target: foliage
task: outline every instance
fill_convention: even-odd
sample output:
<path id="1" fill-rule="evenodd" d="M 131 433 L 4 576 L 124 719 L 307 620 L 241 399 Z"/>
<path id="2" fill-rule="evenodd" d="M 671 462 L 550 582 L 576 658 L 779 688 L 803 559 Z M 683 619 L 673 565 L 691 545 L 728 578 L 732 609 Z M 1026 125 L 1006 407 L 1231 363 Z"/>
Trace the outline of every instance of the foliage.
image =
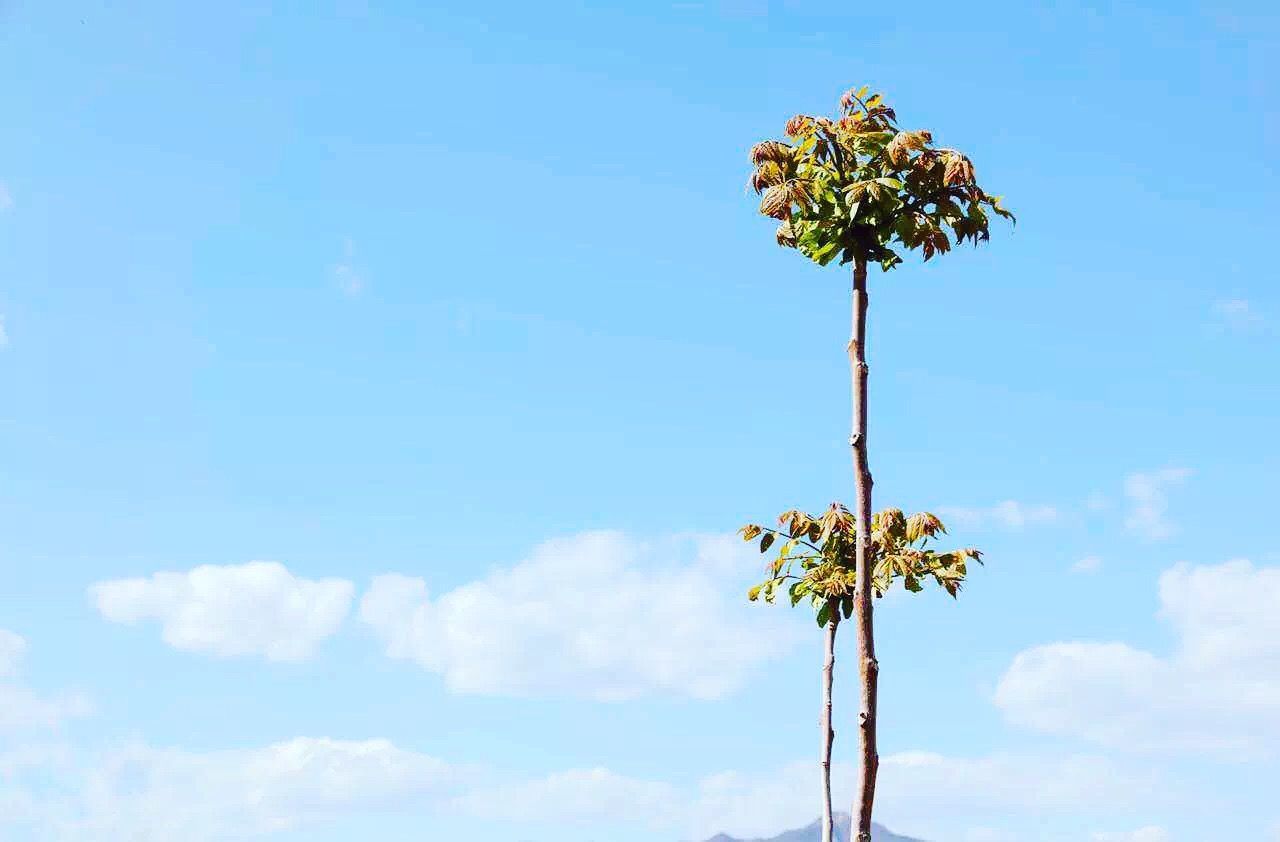
<path id="1" fill-rule="evenodd" d="M 749 155 L 755 168 L 749 184 L 761 195 L 760 213 L 780 221 L 776 237 L 779 245 L 794 248 L 822 266 L 834 260 L 878 262 L 886 271 L 902 261 L 892 245 L 896 243 L 908 250 L 920 249 L 926 260 L 968 240 L 975 244 L 989 239 L 988 212 L 1013 220 L 998 196 L 989 196 L 976 183 L 973 163 L 956 149 L 935 147 L 930 131 L 899 129 L 895 112 L 878 93 L 867 98 L 867 87 L 844 94 L 838 119 L 798 115 L 788 121 L 784 130 L 791 142 L 768 140 L 754 146 Z"/>
<path id="2" fill-rule="evenodd" d="M 765 553 L 780 540 L 775 557 L 768 566 L 768 578 L 748 591 L 749 600 L 774 602 L 778 593 L 785 590 L 793 606 L 808 598 L 816 611 L 818 625 L 826 625 L 833 599 L 846 619 L 852 615 L 855 580 L 855 547 L 856 525 L 854 516 L 840 503 L 833 503 L 819 518 L 795 509 L 779 515 L 780 530 L 749 523 L 738 531 L 747 542 L 759 538 L 760 553 Z M 888 508 L 872 516 L 870 557 L 874 560 L 873 586 L 876 596 L 882 596 L 899 580 L 908 591 L 919 592 L 930 578 L 955 598 L 966 576 L 968 560 L 981 562 L 981 551 L 969 548 L 941 552 L 928 547 L 929 543 L 947 530 L 935 515 L 923 512 L 907 516 L 897 508 Z"/>

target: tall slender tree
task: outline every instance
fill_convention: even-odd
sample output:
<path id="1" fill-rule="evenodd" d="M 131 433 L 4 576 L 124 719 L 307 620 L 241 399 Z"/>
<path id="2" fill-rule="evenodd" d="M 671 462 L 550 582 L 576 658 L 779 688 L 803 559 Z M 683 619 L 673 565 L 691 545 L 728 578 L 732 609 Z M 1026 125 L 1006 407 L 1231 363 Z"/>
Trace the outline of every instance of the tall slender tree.
<path id="1" fill-rule="evenodd" d="M 856 842 L 869 842 L 878 760 L 876 743 L 878 663 L 875 657 L 869 531 L 873 483 L 868 459 L 867 270 L 872 263 L 887 271 L 903 262 L 899 250 L 919 250 L 926 261 L 966 241 L 978 243 L 989 239 L 989 212 L 1012 220 L 1012 214 L 977 185 L 971 160 L 958 150 L 936 146 L 929 131 L 900 129 L 894 110 L 865 87 L 844 94 L 837 117 L 797 115 L 785 124 L 786 141 L 767 140 L 751 148 L 752 185 L 761 196 L 760 212 L 779 221 L 776 240 L 823 266 L 835 261 L 852 265 L 852 328 L 847 348 L 852 384 L 852 428 L 850 437 L 855 485 L 855 571 L 853 610 L 860 681 L 858 774 L 853 809 Z"/>
<path id="2" fill-rule="evenodd" d="M 834 842 L 831 778 L 831 761 L 835 732 L 832 724 L 833 702 L 833 675 L 837 629 L 841 618 L 852 616 L 857 579 L 856 520 L 841 503 L 833 503 L 819 518 L 795 509 L 779 515 L 780 530 L 749 523 L 738 531 L 748 542 L 760 537 L 760 550 L 764 554 L 781 538 L 775 558 L 770 562 L 766 579 L 749 590 L 748 599 L 773 603 L 778 593 L 786 591 L 793 607 L 807 598 L 814 609 L 818 625 L 824 629 L 824 657 L 822 677 L 821 739 L 822 842 Z M 931 578 L 955 597 L 966 577 L 968 560 L 980 561 L 980 551 L 970 548 L 941 552 L 928 548 L 929 542 L 946 531 L 941 521 L 928 512 L 905 517 L 900 509 L 886 509 L 872 517 L 871 552 L 872 590 L 880 597 L 898 580 L 908 591 L 922 591 L 922 582 Z"/>

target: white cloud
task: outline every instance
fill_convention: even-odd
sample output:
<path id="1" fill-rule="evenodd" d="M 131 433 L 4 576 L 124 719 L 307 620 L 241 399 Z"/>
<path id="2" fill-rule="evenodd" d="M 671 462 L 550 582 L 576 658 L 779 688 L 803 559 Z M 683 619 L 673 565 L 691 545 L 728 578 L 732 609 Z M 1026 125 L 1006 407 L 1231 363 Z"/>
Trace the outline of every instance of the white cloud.
<path id="1" fill-rule="evenodd" d="M 1187 468 L 1167 468 L 1151 472 L 1137 472 L 1126 476 L 1124 490 L 1130 506 L 1125 522 L 1126 528 L 1147 539 L 1158 540 L 1170 537 L 1176 532 L 1174 525 L 1167 519 L 1168 501 L 1168 489 L 1182 484 L 1192 473 Z"/>
<path id="2" fill-rule="evenodd" d="M 0 314 L 0 348 L 7 346 L 9 342 L 9 338 L 6 330 L 4 317 Z"/>
<path id="3" fill-rule="evenodd" d="M 955 827 L 963 821 L 987 824 L 1029 815 L 1042 819 L 1047 813 L 1090 814 L 1125 807 L 1149 794 L 1157 779 L 1124 771 L 1104 758 L 1086 755 L 1058 757 L 1001 754 L 973 757 L 950 757 L 930 752 L 910 751 L 882 756 L 876 798 L 878 820 L 898 832 L 930 838 L 955 838 Z M 703 778 L 685 809 L 688 817 L 682 820 L 688 834 L 700 839 L 721 832 L 740 837 L 768 836 L 812 822 L 817 814 L 813 796 L 818 786 L 818 768 L 813 762 L 799 762 L 771 774 L 753 775 L 729 771 Z M 852 766 L 840 763 L 833 766 L 833 799 L 838 806 L 851 804 L 854 776 Z M 922 793 L 928 793 L 929 811 L 920 810 Z M 989 832 L 986 838 L 1001 838 Z"/>
<path id="4" fill-rule="evenodd" d="M 1100 557 L 1091 555 L 1080 559 L 1072 565 L 1071 570 L 1076 573 L 1090 573 L 1098 571 L 1102 565 L 1102 560 Z"/>
<path id="5" fill-rule="evenodd" d="M 748 837 L 773 834 L 814 821 L 817 766 L 810 760 L 759 773 L 719 772 L 683 785 L 628 776 L 603 768 L 572 770 L 531 777 L 512 777 L 496 771 L 460 766 L 377 739 L 359 741 L 301 737 L 260 747 L 202 753 L 134 744 L 93 756 L 72 757 L 54 746 L 0 755 L 0 774 L 5 774 L 9 810 L 0 802 L 0 832 L 8 816 L 37 825 L 50 838 L 89 842 L 247 839 L 283 831 L 298 831 L 352 817 L 394 813 L 412 817 L 477 818 L 509 823 L 529 834 L 533 824 L 564 831 L 583 826 L 609 831 L 623 826 L 651 831 L 655 838 L 704 838 L 721 831 Z M 884 757 L 877 803 L 883 821 L 893 826 L 925 823 L 935 839 L 945 837 L 965 817 L 1044 820 L 1045 815 L 1096 816 L 1146 798 L 1159 781 L 1126 773 L 1102 758 L 1013 756 L 955 758 L 909 751 Z M 840 763 L 834 769 L 836 803 L 848 804 L 852 793 L 853 769 Z M 974 832 L 969 840 L 1005 839 L 994 831 Z M 928 817 L 919 809 L 921 793 L 929 793 Z"/>
<path id="6" fill-rule="evenodd" d="M 0 732 L 28 731 L 34 729 L 55 729 L 67 720 L 88 715 L 93 709 L 86 696 L 77 693 L 52 696 L 43 696 L 27 687 L 11 684 L 0 684 Z"/>
<path id="7" fill-rule="evenodd" d="M 5 678 L 16 674 L 19 665 L 26 650 L 27 644 L 24 638 L 8 630 L 0 629 L 0 678 Z"/>
<path id="8" fill-rule="evenodd" d="M 1020 530 L 1029 526 L 1043 525 L 1057 521 L 1060 515 L 1059 511 L 1053 506 L 1042 504 L 1029 504 L 1011 500 L 1007 500 L 988 507 L 941 507 L 937 510 L 939 515 L 947 524 L 970 529 L 979 529 L 989 527 L 998 527 L 1013 530 Z"/>
<path id="9" fill-rule="evenodd" d="M 11 804 L 0 801 L 0 836 L 7 820 L 35 824 L 48 837 L 77 842 L 164 842 L 177 838 L 197 842 L 252 838 L 328 824 L 344 818 L 394 813 L 421 818 L 455 817 L 558 826 L 593 825 L 615 828 L 621 823 L 673 830 L 687 823 L 694 803 L 685 791 L 670 784 L 627 777 L 605 769 L 571 770 L 538 777 L 511 777 L 495 771 L 462 766 L 399 747 L 385 739 L 343 740 L 321 737 L 300 737 L 261 747 L 205 752 L 133 744 L 99 754 L 67 757 L 42 746 L 0 754 L 0 769 Z"/>
<path id="10" fill-rule="evenodd" d="M 87 715 L 92 707 L 82 694 L 69 693 L 46 697 L 14 681 L 27 648 L 27 640 L 12 632 L 0 628 L 0 733 L 58 728 L 66 719 Z"/>
<path id="11" fill-rule="evenodd" d="M 555 773 L 542 778 L 494 787 L 483 787 L 467 793 L 454 801 L 451 806 L 479 817 L 510 821 L 517 823 L 586 824 L 597 822 L 657 828 L 672 826 L 672 810 L 683 800 L 679 790 L 668 783 L 630 778 L 602 768 Z"/>
<path id="12" fill-rule="evenodd" d="M 1168 842 L 1170 836 L 1163 828 L 1156 826 L 1147 826 L 1136 830 L 1125 832 L 1097 832 L 1091 835 L 1092 842 Z"/>
<path id="13" fill-rule="evenodd" d="M 248 837 L 322 823 L 340 814 L 410 805 L 420 799 L 441 796 L 450 790 L 451 767 L 432 757 L 401 749 L 384 739 L 349 741 L 326 738 L 298 738 L 258 748 L 200 753 L 135 745 L 111 753 L 97 761 L 85 777 L 77 816 L 66 823 L 74 838 L 98 840 L 213 840 Z"/>
<path id="14" fill-rule="evenodd" d="M 1109 497 L 1101 492 L 1095 491 L 1089 494 L 1085 499 L 1084 506 L 1087 511 L 1099 513 L 1108 511 L 1112 508 L 1112 503 Z"/>
<path id="15" fill-rule="evenodd" d="M 1136 776 L 1121 770 L 1105 757 L 1078 754 L 1056 757 L 997 754 L 973 758 L 944 756 L 936 753 L 916 751 L 890 755 L 882 761 L 886 783 L 885 802 L 905 811 L 918 803 L 916 799 L 921 791 L 931 792 L 930 800 L 947 809 L 962 809 L 965 805 L 1007 809 L 1073 810 L 1086 806 L 1125 804 L 1144 794 L 1151 781 L 1147 776 Z"/>
<path id="16" fill-rule="evenodd" d="M 240 565 L 203 565 L 186 572 L 159 572 L 150 577 L 106 581 L 91 586 L 90 594 L 102 616 L 115 623 L 134 624 L 141 620 L 154 619 L 161 623 L 163 640 L 176 649 L 226 656 L 259 655 L 273 661 L 300 661 L 310 656 L 321 641 L 336 632 L 348 613 L 355 589 L 350 581 L 333 578 L 314 580 L 297 577 L 277 562 L 256 561 Z"/>
<path id="17" fill-rule="evenodd" d="M 376 577 L 361 602 L 360 617 L 384 643 L 389 657 L 411 660 L 440 675 L 455 692 L 524 696 L 534 694 L 569 695 L 613 701 L 657 693 L 717 699 L 740 686 L 756 665 L 780 652 L 793 640 L 782 623 L 784 611 L 746 605 L 743 591 L 725 592 L 726 568 L 749 571 L 756 565 L 744 547 L 724 538 L 694 540 L 692 560 L 676 565 L 664 560 L 682 549 L 681 541 L 647 545 L 615 532 L 590 532 L 540 544 L 526 560 L 431 599 L 424 580 L 394 574 Z"/>
<path id="18" fill-rule="evenodd" d="M 976 827 L 967 830 L 963 838 L 965 842 L 1021 842 L 1021 838 L 1009 831 L 988 827 Z"/>
<path id="19" fill-rule="evenodd" d="M 10 210 L 14 207 L 14 201 L 10 192 L 4 183 L 0 183 L 0 212 L 4 212 Z"/>
<path id="20" fill-rule="evenodd" d="M 1245 330 L 1256 326 L 1263 322 L 1263 317 L 1253 307 L 1247 299 L 1239 298 L 1218 299 L 1212 304 L 1211 311 L 1217 324 L 1236 330 Z"/>
<path id="21" fill-rule="evenodd" d="M 301 737 L 261 747 L 203 752 L 131 744 L 96 754 L 57 745 L 31 745 L 0 753 L 0 778 L 5 784 L 0 802 L 0 837 L 8 826 L 35 830 L 33 838 L 88 842 L 165 842 L 176 839 L 204 842 L 250 838 L 327 823 L 347 815 L 384 811 L 433 810 L 466 781 L 466 771 L 426 755 L 402 749 L 383 739 L 353 740 Z"/>
<path id="22" fill-rule="evenodd" d="M 29 770 L 60 768 L 66 768 L 71 764 L 74 754 L 70 746 L 64 742 L 25 742 L 15 747 L 0 750 L 0 779 L 14 778 Z"/>
<path id="23" fill-rule="evenodd" d="M 1159 581 L 1160 616 L 1171 625 L 1178 639 L 1172 655 L 1163 656 L 1119 642 L 1061 642 L 1033 647 L 1018 654 L 996 687 L 995 702 L 1013 723 L 1039 731 L 1077 736 L 1107 745 L 1141 750 L 1210 751 L 1235 755 L 1268 754 L 1280 750 L 1280 616 L 1280 567 L 1255 568 L 1249 561 L 1234 561 L 1214 566 L 1178 565 L 1164 572 Z"/>
<path id="24" fill-rule="evenodd" d="M 804 760 L 767 773 L 718 772 L 685 786 L 624 776 L 605 769 L 573 771 L 498 787 L 473 790 L 452 805 L 479 816 L 491 816 L 521 824 L 536 823 L 562 826 L 596 822 L 646 827 L 657 836 L 703 839 L 721 832 L 744 838 L 767 836 L 812 823 L 817 812 L 814 796 L 819 784 L 817 764 Z M 906 828 L 913 833 L 951 834 L 960 815 L 1002 820 L 1019 813 L 1042 818 L 1046 812 L 1087 813 L 1127 807 L 1137 799 L 1147 797 L 1156 779 L 1124 772 L 1103 758 L 1084 755 L 1057 757 L 999 755 L 971 758 L 947 757 L 929 752 L 905 752 L 882 757 L 877 798 L 878 819 L 893 828 Z M 833 766 L 833 796 L 837 805 L 849 805 L 853 790 L 854 771 L 847 763 Z M 969 834 L 972 839 L 1004 839 L 997 831 Z M 922 817 L 920 795 L 928 792 L 930 811 Z"/>

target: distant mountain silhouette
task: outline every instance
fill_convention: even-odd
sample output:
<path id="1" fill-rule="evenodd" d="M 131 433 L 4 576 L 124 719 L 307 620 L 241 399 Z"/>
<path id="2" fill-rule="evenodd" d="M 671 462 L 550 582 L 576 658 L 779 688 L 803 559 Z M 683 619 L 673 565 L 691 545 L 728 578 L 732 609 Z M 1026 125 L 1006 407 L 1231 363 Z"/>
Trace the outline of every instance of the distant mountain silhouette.
<path id="1" fill-rule="evenodd" d="M 742 839 L 722 834 L 713 837 L 705 842 L 821 842 L 821 821 L 816 819 L 813 823 L 803 828 L 788 831 L 776 836 L 768 838 Z M 873 824 L 873 842 L 925 842 L 918 839 L 895 834 L 877 824 Z M 849 814 L 835 814 L 835 842 L 849 842 L 851 818 Z"/>

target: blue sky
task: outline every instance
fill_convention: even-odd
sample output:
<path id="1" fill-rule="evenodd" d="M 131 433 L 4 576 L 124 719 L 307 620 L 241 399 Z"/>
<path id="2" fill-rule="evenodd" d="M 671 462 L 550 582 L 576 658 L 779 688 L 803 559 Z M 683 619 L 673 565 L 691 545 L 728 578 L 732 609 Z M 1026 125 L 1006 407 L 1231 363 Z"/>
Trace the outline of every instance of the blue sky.
<path id="1" fill-rule="evenodd" d="M 1280 813 L 1266 783 L 1280 773 L 1280 547 L 1266 531 L 1280 488 L 1276 269 L 1277 15 L 1263 3 L 860 5 L 775 0 L 595 4 L 351 3 L 324 4 L 3 4 L 0 28 L 0 300 L 0 837 L 19 840 L 352 839 L 680 840 L 775 833 L 813 818 L 819 638 L 802 613 L 742 604 L 760 561 L 727 537 L 740 523 L 852 496 L 847 449 L 847 278 L 780 249 L 745 191 L 746 150 L 797 112 L 824 113 L 854 83 L 884 89 L 904 122 L 971 153 L 983 184 L 1006 197 L 1021 223 L 982 249 L 871 276 L 872 458 L 878 504 L 935 510 L 988 560 L 960 599 L 890 596 L 881 606 L 883 822 L 938 842 L 1019 839 L 1151 842 L 1280 838 Z M 835 750 L 850 760 L 847 706 Z"/>

